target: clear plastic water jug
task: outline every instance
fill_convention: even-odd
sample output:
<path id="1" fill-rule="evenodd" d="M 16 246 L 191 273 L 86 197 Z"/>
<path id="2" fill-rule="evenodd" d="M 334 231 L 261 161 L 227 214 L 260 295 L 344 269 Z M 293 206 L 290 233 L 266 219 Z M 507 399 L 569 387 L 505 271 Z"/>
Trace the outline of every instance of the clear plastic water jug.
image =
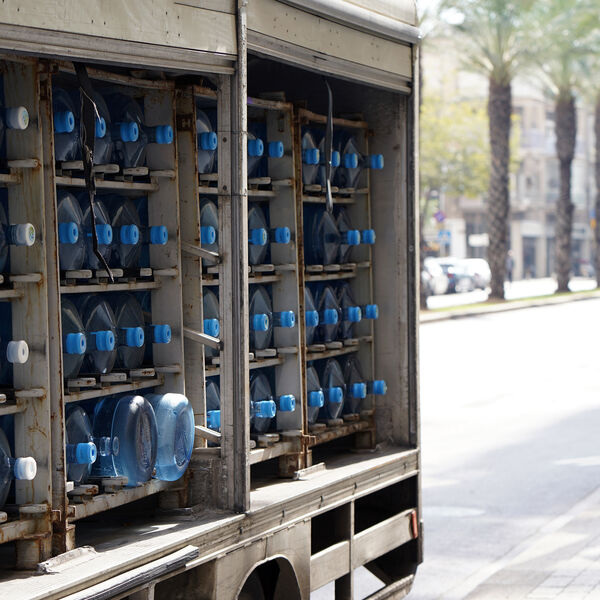
<path id="1" fill-rule="evenodd" d="M 346 393 L 346 386 L 342 370 L 337 360 L 331 357 L 322 365 L 319 373 L 324 395 L 324 404 L 320 412 L 320 418 L 324 420 L 337 419 L 342 412 Z"/>
<path id="2" fill-rule="evenodd" d="M 218 233 L 219 229 L 218 210 L 216 203 L 208 198 L 202 198 L 200 202 L 200 218 L 201 230 L 200 235 L 201 246 L 206 249 L 213 252 L 218 252 Z"/>
<path id="3" fill-rule="evenodd" d="M 150 246 L 162 246 L 166 245 L 169 239 L 168 231 L 166 225 L 149 225 L 148 199 L 145 195 L 136 199 L 134 203 L 139 216 L 141 225 L 140 230 L 140 236 L 142 244 L 140 258 L 140 267 L 150 267 Z"/>
<path id="4" fill-rule="evenodd" d="M 59 248 L 59 257 L 60 269 L 65 271 L 80 270 L 83 266 L 86 256 L 86 237 L 84 232 L 83 219 L 83 213 L 79 202 L 75 196 L 65 190 L 58 190 L 57 197 L 58 236 Z"/>
<path id="5" fill-rule="evenodd" d="M 92 475 L 96 477 L 127 477 L 127 487 L 134 487 L 144 483 L 152 477 L 156 461 L 158 432 L 156 417 L 151 404 L 143 396 L 128 395 L 119 397 L 104 397 L 97 403 L 93 418 L 93 433 L 98 452 L 97 459 L 92 466 Z"/>
<path id="6" fill-rule="evenodd" d="M 356 355 L 349 355 L 345 361 L 343 370 L 345 380 L 347 387 L 345 407 L 344 408 L 345 412 L 354 414 L 360 412 L 364 398 L 368 395 L 385 395 L 387 392 L 387 386 L 384 380 L 366 380 L 360 361 Z"/>
<path id="7" fill-rule="evenodd" d="M 315 342 L 321 342 L 328 343 L 336 340 L 338 336 L 340 316 L 340 308 L 334 288 L 329 285 L 312 285 L 311 289 L 315 295 L 315 301 L 319 317 L 319 324 L 315 338 Z"/>
<path id="8" fill-rule="evenodd" d="M 272 419 L 275 417 L 277 408 L 272 393 L 271 387 L 268 379 L 265 374 L 259 371 L 253 371 L 250 380 L 250 424 L 251 430 L 257 433 L 264 433 L 268 431 L 271 425 Z"/>
<path id="9" fill-rule="evenodd" d="M 31 457 L 13 458 L 7 437 L 3 430 L 0 428 L 0 508 L 5 506 L 11 484 L 13 480 L 33 480 L 37 472 L 37 465 L 35 459 Z"/>
<path id="10" fill-rule="evenodd" d="M 196 116 L 197 140 L 198 160 L 197 158 L 198 173 L 203 174 L 212 173 L 215 169 L 216 157 L 218 146 L 218 136 L 208 115 L 206 112 L 197 107 Z"/>
<path id="11" fill-rule="evenodd" d="M 317 183 L 324 188 L 326 187 L 326 165 L 325 136 L 321 136 L 318 148 L 319 150 L 319 166 L 315 183 Z M 340 155 L 338 151 L 332 148 L 331 158 L 330 181 L 334 182 L 335 172 L 340 164 Z"/>
<path id="12" fill-rule="evenodd" d="M 77 485 L 84 484 L 91 472 L 92 466 L 97 457 L 97 448 L 93 441 L 92 426 L 89 417 L 81 406 L 70 404 L 66 408 L 66 418 L 65 422 L 66 444 L 67 479 Z"/>
<path id="13" fill-rule="evenodd" d="M 205 388 L 206 410 L 206 417 L 207 427 L 216 431 L 221 431 L 221 417 L 220 394 L 220 390 L 218 380 L 216 377 L 206 378 Z"/>
<path id="14" fill-rule="evenodd" d="M 98 242 L 98 250 L 108 265 L 110 261 L 113 239 L 113 234 L 108 211 L 101 198 L 96 197 L 94 201 L 94 213 L 96 225 L 96 230 Z M 78 201 L 82 210 L 83 220 L 82 227 L 85 244 L 85 257 L 83 263 L 84 268 L 95 270 L 104 268 L 97 257 L 93 250 L 93 238 L 91 214 L 89 199 L 89 195 L 85 193 L 78 194 Z M 64 243 L 61 238 L 60 243 L 65 246 L 64 252 L 68 251 L 69 242 L 68 238 Z"/>
<path id="15" fill-rule="evenodd" d="M 248 240 L 249 244 L 248 255 L 249 264 L 253 265 L 264 264 L 267 258 L 270 243 L 286 244 L 290 243 L 291 237 L 290 229 L 287 227 L 281 227 L 269 228 L 265 215 L 263 211 L 257 204 L 251 206 L 248 212 Z"/>
<path id="16" fill-rule="evenodd" d="M 22 106 L 6 106 L 3 92 L 0 96 L 0 156 L 6 159 L 6 131 L 10 129 L 20 131 L 27 129 L 29 122 L 29 114 L 26 107 Z M 4 83 L 2 80 L 2 88 Z"/>
<path id="17" fill-rule="evenodd" d="M 310 131 L 306 130 L 303 134 L 301 139 L 302 161 L 302 180 L 304 185 L 310 185 L 315 183 L 319 169 L 320 159 L 320 155 L 319 150 L 313 135 Z"/>
<path id="18" fill-rule="evenodd" d="M 320 321 L 319 317 L 319 313 L 317 309 L 313 295 L 308 285 L 305 289 L 305 331 L 306 345 L 310 346 L 313 342 Z"/>
<path id="19" fill-rule="evenodd" d="M 304 248 L 306 264 L 320 264 L 325 265 L 338 263 L 339 250 L 342 239 L 334 217 L 323 207 L 305 204 L 304 209 L 304 221 L 305 243 Z"/>
<path id="20" fill-rule="evenodd" d="M 0 302 L 0 385 L 3 386 L 13 387 L 13 365 L 25 364 L 29 357 L 29 348 L 26 340 L 14 340 L 12 334 L 12 311 L 10 302 Z"/>
<path id="21" fill-rule="evenodd" d="M 73 379 L 79 374 L 86 352 L 86 336 L 82 320 L 78 310 L 74 303 L 69 299 L 63 296 L 61 299 L 61 317 L 62 339 L 63 363 L 63 375 L 65 379 Z"/>
<path id="22" fill-rule="evenodd" d="M 307 419 L 309 424 L 315 423 L 318 417 L 320 410 L 325 405 L 325 395 L 320 383 L 318 374 L 316 368 L 312 365 L 308 365 L 306 372 L 307 396 Z"/>
<path id="23" fill-rule="evenodd" d="M 338 302 L 340 306 L 340 312 L 341 316 L 338 333 L 338 337 L 342 339 L 349 339 L 355 337 L 355 324 L 361 321 L 364 316 L 361 306 L 355 301 L 350 286 L 347 282 L 341 282 L 337 287 L 336 291 Z M 368 305 L 376 307 L 375 305 Z"/>
<path id="24" fill-rule="evenodd" d="M 340 153 L 341 163 L 336 172 L 335 184 L 340 188 L 356 188 L 358 183 L 360 173 L 365 169 L 381 170 L 384 166 L 384 157 L 380 154 L 374 154 L 366 156 L 360 152 L 356 138 L 351 134 L 345 131 L 339 131 L 334 136 L 334 148 Z"/>
<path id="25" fill-rule="evenodd" d="M 10 246 L 32 246 L 35 242 L 36 236 L 35 227 L 30 223 L 24 223 L 14 224 L 9 222 L 7 210 L 7 193 L 6 189 L 0 189 L 0 273 L 4 273 L 8 272 L 10 267 L 9 258 Z"/>
<path id="26" fill-rule="evenodd" d="M 86 337 L 86 353 L 82 369 L 85 373 L 100 374 L 107 374 L 111 372 L 114 366 L 117 354 L 117 348 L 118 338 L 115 315 L 107 300 L 101 295 L 90 295 L 81 296 L 76 301 L 82 320 Z"/>
<path id="27" fill-rule="evenodd" d="M 216 293 L 206 287 L 203 290 L 203 332 L 217 338 L 220 336 L 220 322 L 219 301 Z M 205 356 L 210 357 L 218 356 L 218 350 L 205 345 Z"/>
<path id="28" fill-rule="evenodd" d="M 251 286 L 250 295 L 250 322 L 249 326 L 250 348 L 259 350 L 266 348 L 271 344 L 274 327 L 290 328 L 295 326 L 295 313 L 292 311 L 273 311 L 270 297 L 266 287 L 259 285 Z"/>
<path id="29" fill-rule="evenodd" d="M 174 481 L 179 479 L 185 471 L 190 461 L 194 445 L 195 424 L 193 410 L 189 401 L 184 395 L 175 393 L 167 393 L 165 394 L 151 394 L 146 397 L 152 406 L 156 416 L 158 434 L 157 443 L 157 450 L 155 468 L 155 478 L 165 481 Z"/>
<path id="30" fill-rule="evenodd" d="M 274 159 L 282 158 L 284 155 L 284 146 L 281 141 L 271 140 L 267 140 L 267 131 L 265 122 L 255 121 L 249 121 L 248 126 L 249 130 L 248 137 L 248 178 L 269 176 L 267 158 Z"/>

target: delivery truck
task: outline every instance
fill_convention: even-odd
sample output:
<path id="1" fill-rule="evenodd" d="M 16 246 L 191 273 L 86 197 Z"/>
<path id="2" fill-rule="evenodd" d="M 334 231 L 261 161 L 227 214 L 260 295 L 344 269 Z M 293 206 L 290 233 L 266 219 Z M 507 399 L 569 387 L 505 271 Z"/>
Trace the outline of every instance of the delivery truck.
<path id="1" fill-rule="evenodd" d="M 422 559 L 418 367 L 418 28 L 413 0 L 47 0 L 3 0 L 0 11 L 0 597 L 20 599 L 305 599 L 322 587 L 342 600 L 356 597 L 355 578 L 370 573 L 374 598 L 404 598 Z"/>

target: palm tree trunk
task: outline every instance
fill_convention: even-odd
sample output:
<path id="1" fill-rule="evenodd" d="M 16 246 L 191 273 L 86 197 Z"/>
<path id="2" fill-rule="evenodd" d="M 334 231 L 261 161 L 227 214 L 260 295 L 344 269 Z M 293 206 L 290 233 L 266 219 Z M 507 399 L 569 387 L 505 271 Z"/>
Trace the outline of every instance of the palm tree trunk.
<path id="1" fill-rule="evenodd" d="M 556 118 L 556 146 L 560 169 L 560 193 L 557 206 L 556 225 L 556 255 L 558 291 L 563 292 L 569 291 L 569 282 L 571 267 L 571 242 L 573 207 L 571 200 L 571 167 L 575 152 L 576 132 L 576 110 L 575 101 L 571 90 L 562 90 L 557 97 L 555 108 Z"/>
<path id="2" fill-rule="evenodd" d="M 489 239 L 488 256 L 491 272 L 491 289 L 490 298 L 504 299 L 504 283 L 506 271 L 508 222 L 509 208 L 509 171 L 510 149 L 509 144 L 511 120 L 511 83 L 498 83 L 490 78 L 488 107 L 491 159 L 491 164 L 487 208 L 487 224 Z"/>
<path id="3" fill-rule="evenodd" d="M 595 267 L 597 286 L 600 287 L 600 227 L 599 223 L 600 219 L 600 93 L 598 93 L 595 109 L 595 120 L 594 124 L 595 132 L 595 147 L 596 145 L 595 162 L 596 197 L 595 206 Z"/>

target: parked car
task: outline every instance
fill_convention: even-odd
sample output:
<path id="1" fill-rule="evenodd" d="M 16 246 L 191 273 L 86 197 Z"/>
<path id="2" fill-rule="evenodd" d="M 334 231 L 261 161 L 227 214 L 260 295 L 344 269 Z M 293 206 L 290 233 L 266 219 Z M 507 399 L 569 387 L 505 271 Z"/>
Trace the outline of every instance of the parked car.
<path id="1" fill-rule="evenodd" d="M 447 278 L 448 284 L 446 293 L 460 293 L 472 291 L 475 289 L 474 279 L 464 264 L 464 259 L 458 259 L 451 257 L 433 259 L 442 269 Z"/>
<path id="2" fill-rule="evenodd" d="M 427 257 L 424 261 L 423 265 L 422 280 L 422 284 L 427 286 L 426 296 L 435 295 L 442 295 L 446 293 L 448 286 L 448 279 L 441 266 L 437 263 L 435 258 Z"/>
<path id="3" fill-rule="evenodd" d="M 490 285 L 491 279 L 491 271 L 488 263 L 485 259 L 479 258 L 471 258 L 469 259 L 464 259 L 463 262 L 468 272 L 472 277 L 475 288 L 485 290 Z"/>

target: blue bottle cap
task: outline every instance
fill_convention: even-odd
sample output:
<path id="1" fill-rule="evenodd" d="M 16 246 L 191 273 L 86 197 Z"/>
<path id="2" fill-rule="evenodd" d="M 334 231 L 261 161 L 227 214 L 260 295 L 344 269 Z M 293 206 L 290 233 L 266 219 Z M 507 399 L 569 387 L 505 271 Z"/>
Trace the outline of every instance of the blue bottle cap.
<path id="1" fill-rule="evenodd" d="M 351 245 L 351 246 L 360 244 L 360 232 L 357 230 L 348 230 L 345 235 L 346 239 L 345 241 L 347 245 Z"/>
<path id="2" fill-rule="evenodd" d="M 359 306 L 348 306 L 345 311 L 346 320 L 350 322 L 355 323 L 360 322 L 362 316 L 362 312 Z"/>
<path id="3" fill-rule="evenodd" d="M 268 238 L 267 230 L 263 228 L 256 229 L 251 229 L 249 232 L 249 244 L 254 245 L 263 246 L 267 244 Z"/>
<path id="4" fill-rule="evenodd" d="M 248 155 L 251 157 L 262 157 L 264 152 L 264 145 L 262 140 L 258 138 L 254 139 L 249 139 L 247 144 L 248 148 Z"/>
<path id="5" fill-rule="evenodd" d="M 367 393 L 367 385 L 363 381 L 359 383 L 355 383 L 351 384 L 350 389 L 350 393 L 353 398 L 365 398 Z"/>
<path id="6" fill-rule="evenodd" d="M 293 412 L 295 409 L 295 399 L 294 395 L 289 394 L 287 395 L 283 395 L 278 398 L 279 402 L 279 410 L 282 412 Z"/>
<path id="7" fill-rule="evenodd" d="M 291 233 L 289 227 L 276 227 L 275 230 L 275 242 L 282 244 L 288 244 L 291 239 Z"/>
<path id="8" fill-rule="evenodd" d="M 314 310 L 310 310 L 305 312 L 305 322 L 307 327 L 314 327 L 318 326 L 319 322 L 319 316 L 318 311 Z"/>
<path id="9" fill-rule="evenodd" d="M 218 319 L 204 319 L 203 323 L 204 325 L 204 333 L 213 337 L 218 338 L 220 333 L 220 325 Z"/>
<path id="10" fill-rule="evenodd" d="M 255 412 L 255 417 L 262 418 L 273 418 L 276 413 L 276 403 L 272 400 L 264 400 L 262 401 L 257 401 L 253 403 L 253 407 Z"/>
<path id="11" fill-rule="evenodd" d="M 376 239 L 375 231 L 372 229 L 368 229 L 366 230 L 362 230 L 360 236 L 361 234 L 361 243 L 364 244 L 374 244 Z"/>
<path id="12" fill-rule="evenodd" d="M 165 245 L 168 241 L 168 232 L 166 226 L 162 225 L 157 226 L 150 226 L 150 243 L 154 245 Z"/>
<path id="13" fill-rule="evenodd" d="M 220 430 L 221 425 L 220 410 L 212 410 L 207 412 L 207 425 L 209 429 L 216 430 Z"/>
<path id="14" fill-rule="evenodd" d="M 279 141 L 272 141 L 268 143 L 268 156 L 272 158 L 282 158 L 284 154 L 284 147 L 283 142 Z"/>
<path id="15" fill-rule="evenodd" d="M 378 305 L 374 304 L 369 304 L 364 307 L 364 318 L 369 319 L 378 319 L 379 313 L 378 309 Z"/>
<path id="16" fill-rule="evenodd" d="M 328 402 L 338 404 L 343 401 L 343 389 L 340 387 L 333 387 L 328 389 Z"/>
<path id="17" fill-rule="evenodd" d="M 59 239 L 60 243 L 67 244 L 74 244 L 77 242 L 79 235 L 79 231 L 77 223 L 73 222 L 67 222 L 65 223 L 59 223 Z"/>
<path id="18" fill-rule="evenodd" d="M 332 150 L 331 162 L 331 166 L 335 168 L 339 167 L 341 160 L 340 152 L 336 150 Z"/>
<path id="19" fill-rule="evenodd" d="M 68 354 L 76 354 L 80 355 L 86 353 L 86 341 L 84 333 L 70 333 L 66 335 L 65 346 L 65 352 Z"/>
<path id="20" fill-rule="evenodd" d="M 218 143 L 218 138 L 216 132 L 204 132 L 200 134 L 200 146 L 202 150 L 209 151 L 213 151 L 217 149 Z"/>
<path id="21" fill-rule="evenodd" d="M 325 309 L 323 312 L 323 324 L 328 325 L 333 325 L 337 323 L 339 318 L 338 311 L 335 309 Z"/>
<path id="22" fill-rule="evenodd" d="M 105 137 L 106 133 L 106 122 L 104 118 L 102 117 L 96 117 L 95 124 L 95 137 L 101 139 Z"/>
<path id="23" fill-rule="evenodd" d="M 302 153 L 303 162 L 308 165 L 319 165 L 320 156 L 318 148 L 309 148 L 303 150 Z"/>
<path id="24" fill-rule="evenodd" d="M 139 137 L 139 128 L 137 123 L 133 121 L 129 122 L 123 122 L 117 124 L 117 134 L 123 142 L 136 142 Z"/>
<path id="25" fill-rule="evenodd" d="M 113 239 L 112 228 L 109 224 L 99 224 L 95 226 L 98 240 L 98 244 L 103 245 L 110 245 Z"/>
<path id="26" fill-rule="evenodd" d="M 54 128 L 55 132 L 60 134 L 65 133 L 70 133 L 74 130 L 75 124 L 75 117 L 71 111 L 64 111 L 60 112 L 54 112 Z"/>
<path id="27" fill-rule="evenodd" d="M 173 128 L 169 125 L 159 125 L 154 128 L 155 136 L 156 143 L 161 144 L 169 144 L 173 143 L 174 134 L 173 133 Z"/>
<path id="28" fill-rule="evenodd" d="M 153 342 L 156 343 L 162 344 L 171 343 L 172 333 L 170 325 L 166 324 L 161 324 L 157 325 L 153 325 Z"/>
<path id="29" fill-rule="evenodd" d="M 115 338 L 113 332 L 110 330 L 101 330 L 103 331 L 90 332 L 94 337 L 97 350 L 101 351 L 105 351 L 109 352 L 113 350 L 115 346 Z"/>
<path id="30" fill-rule="evenodd" d="M 201 244 L 213 245 L 216 241 L 216 229 L 212 226 L 201 226 Z"/>
<path id="31" fill-rule="evenodd" d="M 77 464 L 91 464 L 95 462 L 97 457 L 97 450 L 96 445 L 92 442 L 85 443 L 78 443 L 76 446 L 75 456 L 76 458 Z"/>
<path id="32" fill-rule="evenodd" d="M 313 407 L 322 407 L 324 404 L 324 394 L 322 390 L 317 390 L 309 392 L 308 397 L 308 406 Z"/>
<path id="33" fill-rule="evenodd" d="M 293 311 L 283 311 L 278 314 L 280 322 L 280 327 L 285 328 L 290 328 L 294 327 L 295 323 L 295 315 Z"/>
<path id="34" fill-rule="evenodd" d="M 380 170 L 384 168 L 384 156 L 381 154 L 374 154 L 370 156 L 369 160 L 370 168 L 376 170 Z"/>
<path id="35" fill-rule="evenodd" d="M 136 245 L 139 241 L 139 231 L 138 227 L 134 224 L 128 225 L 121 226 L 120 231 L 120 240 L 122 244 L 129 245 Z"/>
<path id="36" fill-rule="evenodd" d="M 257 313 L 252 316 L 251 324 L 254 331 L 267 331 L 269 328 L 269 315 L 262 313 Z"/>
<path id="37" fill-rule="evenodd" d="M 354 153 L 347 153 L 349 154 L 344 154 L 343 158 L 344 162 L 344 167 L 348 169 L 356 169 L 358 166 L 358 154 Z"/>
<path id="38" fill-rule="evenodd" d="M 372 393 L 376 395 L 385 395 L 387 392 L 387 386 L 385 381 L 383 380 L 374 380 L 372 383 Z"/>
<path id="39" fill-rule="evenodd" d="M 145 339 L 143 327 L 126 327 L 122 329 L 124 329 L 126 333 L 126 338 L 125 342 L 128 347 L 143 347 Z"/>

